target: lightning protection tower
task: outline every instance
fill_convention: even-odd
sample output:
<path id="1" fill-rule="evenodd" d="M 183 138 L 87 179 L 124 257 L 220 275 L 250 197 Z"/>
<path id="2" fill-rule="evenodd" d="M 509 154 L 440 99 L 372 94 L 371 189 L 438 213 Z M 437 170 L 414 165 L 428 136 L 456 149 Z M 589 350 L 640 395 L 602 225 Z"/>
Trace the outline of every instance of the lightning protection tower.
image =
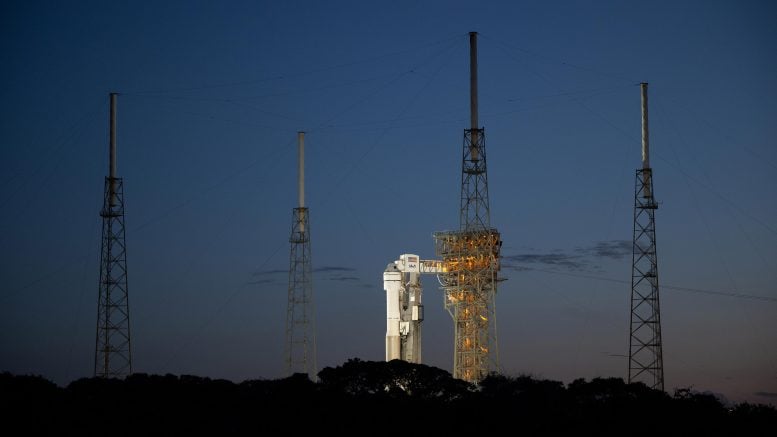
<path id="1" fill-rule="evenodd" d="M 292 228 L 290 238 L 290 258 L 287 313 L 286 322 L 286 346 L 285 354 L 287 374 L 300 373 L 306 373 L 312 380 L 316 381 L 316 351 L 314 305 L 313 301 L 309 210 L 305 207 L 304 184 L 304 132 L 298 132 L 298 196 L 299 206 L 293 209 Z"/>
<path id="2" fill-rule="evenodd" d="M 490 226 L 490 215 L 484 129 L 478 125 L 477 63 L 477 32 L 470 32 L 470 93 L 471 129 L 464 129 L 460 215 L 460 227 L 458 231 L 438 232 L 434 234 L 437 255 L 441 257 L 447 271 L 438 276 L 445 292 L 445 305 L 454 321 L 454 377 L 471 382 L 480 381 L 488 372 L 498 370 L 498 354 L 496 324 L 495 299 L 501 242 L 499 232 Z"/>
<path id="3" fill-rule="evenodd" d="M 633 253 L 628 382 L 643 382 L 649 387 L 660 390 L 664 389 L 662 350 L 655 228 L 655 211 L 658 207 L 653 195 L 652 172 L 649 161 L 649 148 L 647 94 L 647 83 L 641 83 L 642 133 L 642 168 L 636 171 L 633 238 Z"/>
<path id="4" fill-rule="evenodd" d="M 98 377 L 124 377 L 132 373 L 129 306 L 127 278 L 123 185 L 123 180 L 117 176 L 116 106 L 117 94 L 111 92 L 110 97 L 109 171 L 109 175 L 105 178 L 104 203 L 101 211 L 102 225 L 101 251 L 94 375 Z"/>

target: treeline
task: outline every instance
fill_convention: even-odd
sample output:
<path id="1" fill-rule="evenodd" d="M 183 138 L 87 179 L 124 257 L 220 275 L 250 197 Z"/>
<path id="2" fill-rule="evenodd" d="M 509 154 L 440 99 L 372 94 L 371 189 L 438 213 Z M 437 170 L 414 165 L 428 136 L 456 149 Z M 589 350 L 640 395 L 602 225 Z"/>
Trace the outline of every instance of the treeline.
<path id="1" fill-rule="evenodd" d="M 223 434 L 286 435 L 307 432 L 376 435 L 460 434 L 537 435 L 564 433 L 636 435 L 689 433 L 693 435 L 712 434 L 747 435 L 752 433 L 777 431 L 777 410 L 765 405 L 739 404 L 733 407 L 724 406 L 712 395 L 680 390 L 671 395 L 616 378 L 577 380 L 569 384 L 527 377 L 489 376 L 477 386 L 455 379 L 442 369 L 399 361 L 373 362 L 352 359 L 338 367 L 322 369 L 315 384 L 302 374 L 279 380 L 251 380 L 236 384 L 229 381 L 190 376 L 133 374 L 124 380 L 92 378 L 80 379 L 62 388 L 40 377 L 0 374 L 0 409 L 5 417 L 4 428 L 20 435 L 77 435 Z"/>

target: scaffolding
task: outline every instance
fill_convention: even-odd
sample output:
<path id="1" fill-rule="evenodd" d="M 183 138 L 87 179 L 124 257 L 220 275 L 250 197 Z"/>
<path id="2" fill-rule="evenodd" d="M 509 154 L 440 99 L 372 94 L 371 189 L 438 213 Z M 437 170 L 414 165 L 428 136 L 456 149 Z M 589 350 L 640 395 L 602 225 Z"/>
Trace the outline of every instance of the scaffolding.
<path id="1" fill-rule="evenodd" d="M 437 255 L 441 257 L 445 272 L 437 275 L 444 291 L 444 304 L 454 321 L 454 377 L 473 382 L 479 381 L 491 371 L 498 369 L 498 355 L 495 320 L 496 316 L 494 307 L 497 281 L 496 274 L 500 267 L 499 256 L 501 244 L 499 231 L 492 229 L 476 231 L 454 231 L 438 232 L 434 234 Z"/>
<path id="2" fill-rule="evenodd" d="M 643 382 L 649 387 L 660 390 L 664 389 L 663 363 L 661 333 L 658 277 L 655 224 L 655 211 L 658 207 L 653 197 L 652 182 L 652 169 L 636 170 L 632 277 L 628 382 Z"/>

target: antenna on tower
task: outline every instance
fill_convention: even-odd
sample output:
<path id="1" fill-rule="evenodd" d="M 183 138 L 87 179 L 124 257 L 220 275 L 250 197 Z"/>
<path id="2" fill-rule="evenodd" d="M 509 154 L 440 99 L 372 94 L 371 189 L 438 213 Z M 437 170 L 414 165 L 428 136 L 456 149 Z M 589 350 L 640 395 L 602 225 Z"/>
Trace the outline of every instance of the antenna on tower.
<path id="1" fill-rule="evenodd" d="M 650 169 L 649 154 L 649 141 L 648 118 L 648 96 L 647 91 L 648 83 L 640 83 L 641 95 L 641 116 L 642 124 L 641 122 L 642 142 L 642 169 Z"/>
<path id="2" fill-rule="evenodd" d="M 470 152 L 473 160 L 478 160 L 478 151 L 476 146 L 478 143 L 479 125 L 478 120 L 478 71 L 477 48 L 477 32 L 469 32 L 470 52 L 470 107 L 471 117 L 470 130 L 472 139 Z"/>
<path id="3" fill-rule="evenodd" d="M 98 377 L 124 377 L 132 373 L 126 251 L 124 213 L 123 180 L 117 176 L 117 93 L 110 93 L 109 140 L 109 164 L 108 175 L 105 179 L 104 202 L 101 212 L 102 224 L 101 253 L 95 354 L 94 375 Z"/>
<path id="4" fill-rule="evenodd" d="M 641 83 L 642 139 L 642 168 L 636 171 L 634 215 L 631 306 L 630 323 L 628 382 L 643 382 L 649 387 L 660 390 L 664 390 L 664 384 L 657 263 L 655 221 L 655 211 L 658 206 L 653 196 L 652 171 L 649 161 L 648 110 L 647 83 Z"/>
<path id="5" fill-rule="evenodd" d="M 286 329 L 285 357 L 287 374 L 306 373 L 311 380 L 315 381 L 317 376 L 315 328 L 315 316 L 313 299 L 311 254 L 309 216 L 308 209 L 305 205 L 304 179 L 304 144 L 305 132 L 299 131 L 298 136 L 298 207 L 293 209 L 292 227 L 290 239 L 290 259 Z"/>
<path id="6" fill-rule="evenodd" d="M 448 272 L 437 275 L 445 292 L 445 305 L 454 320 L 454 361 L 453 376 L 471 382 L 481 381 L 489 372 L 499 369 L 496 326 L 495 299 L 501 242 L 499 232 L 490 226 L 490 215 L 484 129 L 478 126 L 477 57 L 477 32 L 470 32 L 470 95 L 471 127 L 464 130 L 460 214 L 460 227 L 458 231 L 435 232 L 436 254 L 442 258 Z"/>

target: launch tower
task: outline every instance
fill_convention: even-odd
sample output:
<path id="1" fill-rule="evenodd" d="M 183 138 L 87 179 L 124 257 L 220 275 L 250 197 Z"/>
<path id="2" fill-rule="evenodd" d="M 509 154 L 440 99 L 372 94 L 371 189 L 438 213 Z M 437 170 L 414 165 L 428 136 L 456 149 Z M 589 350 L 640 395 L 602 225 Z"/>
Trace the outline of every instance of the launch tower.
<path id="1" fill-rule="evenodd" d="M 642 128 L 642 168 L 636 171 L 634 214 L 632 280 L 630 327 L 628 382 L 643 382 L 649 387 L 660 390 L 664 390 L 664 383 L 660 315 L 655 226 L 655 212 L 658 207 L 654 197 L 652 182 L 652 171 L 649 160 L 649 148 L 647 96 L 647 83 L 641 83 Z"/>
<path id="2" fill-rule="evenodd" d="M 131 346 L 126 254 L 123 185 L 123 179 L 117 176 L 117 120 L 116 115 L 117 93 L 110 93 L 109 175 L 105 178 L 104 203 L 100 214 L 102 222 L 101 253 L 95 354 L 94 375 L 98 377 L 124 377 L 132 373 Z"/>
<path id="3" fill-rule="evenodd" d="M 316 360 L 315 323 L 313 299 L 309 211 L 305 204 L 304 179 L 304 132 L 298 132 L 298 207 L 293 209 L 292 227 L 290 238 L 290 260 L 288 290 L 288 300 L 286 322 L 286 332 L 285 355 L 287 374 L 300 373 L 306 373 L 315 382 L 317 373 Z"/>
<path id="4" fill-rule="evenodd" d="M 445 307 L 454 319 L 454 359 L 453 376 L 471 382 L 478 382 L 490 372 L 498 370 L 498 355 L 495 304 L 501 242 L 499 232 L 490 226 L 490 217 L 484 129 L 478 125 L 477 65 L 477 32 L 470 32 L 470 94 L 471 128 L 464 131 L 460 209 L 460 227 L 458 231 L 438 232 L 434 234 L 437 255 L 442 259 L 446 272 L 437 275 L 444 290 Z"/>

